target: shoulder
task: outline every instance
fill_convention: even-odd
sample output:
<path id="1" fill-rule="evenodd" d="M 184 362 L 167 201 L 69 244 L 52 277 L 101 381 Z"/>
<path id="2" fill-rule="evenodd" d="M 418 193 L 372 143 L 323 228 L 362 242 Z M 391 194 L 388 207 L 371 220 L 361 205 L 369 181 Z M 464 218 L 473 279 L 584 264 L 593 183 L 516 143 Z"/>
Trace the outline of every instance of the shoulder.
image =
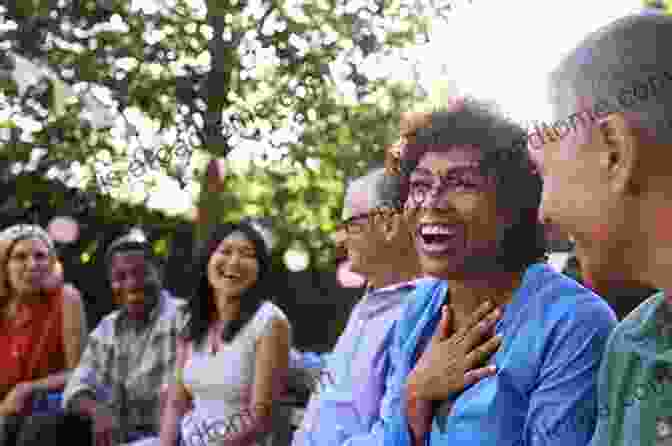
<path id="1" fill-rule="evenodd" d="M 264 301 L 260 306 L 256 313 L 255 317 L 263 321 L 270 320 L 278 319 L 288 321 L 288 318 L 282 309 L 270 301 Z"/>
<path id="2" fill-rule="evenodd" d="M 284 333 L 288 334 L 291 330 L 291 325 L 285 313 L 280 308 L 270 301 L 265 301 L 258 309 L 252 321 L 253 330 L 255 331 L 258 337 L 269 332 L 272 336 L 281 335 Z"/>
<path id="3" fill-rule="evenodd" d="M 83 300 L 80 291 L 72 285 L 68 283 L 63 286 L 62 292 L 60 294 L 64 311 L 64 313 L 69 314 L 76 314 L 78 318 L 84 306 Z"/>
<path id="4" fill-rule="evenodd" d="M 183 299 L 175 297 L 166 292 L 163 292 L 164 300 L 164 310 L 167 314 L 172 315 L 182 311 L 186 308 L 186 301 Z"/>
<path id="5" fill-rule="evenodd" d="M 174 297 L 165 291 L 163 294 L 164 300 L 161 317 L 161 320 L 168 321 L 170 326 L 175 326 L 179 330 L 183 329 L 186 324 L 188 317 L 188 309 L 187 302 L 183 299 Z"/>
<path id="6" fill-rule="evenodd" d="M 527 295 L 529 307 L 541 309 L 547 317 L 552 319 L 556 318 L 560 319 L 569 316 L 574 320 L 589 321 L 600 324 L 605 324 L 613 327 L 617 320 L 614 311 L 604 299 L 595 293 L 564 274 L 556 271 L 551 267 L 545 264 L 537 264 L 527 270 L 521 290 Z"/>
<path id="7" fill-rule="evenodd" d="M 115 333 L 114 329 L 120 316 L 120 310 L 115 310 L 102 318 L 98 324 L 91 333 L 90 337 L 100 340 L 101 342 L 106 339 L 112 339 Z"/>

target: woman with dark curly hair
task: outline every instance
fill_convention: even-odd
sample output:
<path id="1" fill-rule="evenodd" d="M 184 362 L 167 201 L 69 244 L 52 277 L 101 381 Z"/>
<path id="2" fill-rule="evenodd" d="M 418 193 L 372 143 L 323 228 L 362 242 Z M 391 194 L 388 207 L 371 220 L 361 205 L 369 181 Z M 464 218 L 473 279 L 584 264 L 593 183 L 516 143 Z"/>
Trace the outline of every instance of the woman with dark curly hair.
<path id="1" fill-rule="evenodd" d="M 544 231 L 539 219 L 542 182 L 523 144 L 524 131 L 488 105 L 468 98 L 455 101 L 448 108 L 409 119 L 402 128 L 404 139 L 390 154 L 387 169 L 403 176 L 407 184 L 406 212 L 412 220 L 412 230 L 423 273 L 433 278 L 419 283 L 405 315 L 400 318 L 393 345 L 395 369 L 388 401 L 394 401 L 386 430 L 384 445 L 405 446 L 413 444 L 502 446 L 587 445 L 596 420 L 596 377 L 602 349 L 616 321 L 613 312 L 603 299 L 546 264 Z"/>
<path id="2" fill-rule="evenodd" d="M 187 305 L 190 319 L 178 344 L 176 380 L 169 392 L 168 403 L 163 414 L 160 445 L 175 445 L 179 436 L 186 445 L 200 446 L 214 441 L 218 444 L 247 446 L 266 444 L 271 420 L 271 407 L 274 400 L 284 391 L 289 358 L 290 326 L 285 314 L 269 300 L 272 290 L 271 261 L 263 238 L 249 223 L 217 225 L 203 250 L 197 271 L 198 282 L 195 294 Z"/>

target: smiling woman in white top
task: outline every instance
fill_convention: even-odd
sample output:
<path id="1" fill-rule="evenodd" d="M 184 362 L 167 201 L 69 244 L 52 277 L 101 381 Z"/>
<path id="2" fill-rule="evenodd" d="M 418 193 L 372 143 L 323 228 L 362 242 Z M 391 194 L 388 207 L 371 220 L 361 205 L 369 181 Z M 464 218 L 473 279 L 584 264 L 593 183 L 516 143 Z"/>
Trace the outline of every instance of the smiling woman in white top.
<path id="1" fill-rule="evenodd" d="M 253 227 L 245 223 L 218 225 L 205 247 L 197 272 L 199 276 L 198 289 L 189 304 L 190 320 L 185 328 L 184 337 L 179 341 L 175 383 L 171 386 L 166 407 L 162 416 L 160 439 L 146 440 L 143 444 L 151 443 L 174 446 L 178 441 L 189 446 L 221 445 L 258 446 L 268 444 L 273 402 L 284 392 L 288 367 L 291 330 L 288 320 L 282 311 L 268 300 L 271 281 L 270 272 L 270 259 L 263 239 Z"/>

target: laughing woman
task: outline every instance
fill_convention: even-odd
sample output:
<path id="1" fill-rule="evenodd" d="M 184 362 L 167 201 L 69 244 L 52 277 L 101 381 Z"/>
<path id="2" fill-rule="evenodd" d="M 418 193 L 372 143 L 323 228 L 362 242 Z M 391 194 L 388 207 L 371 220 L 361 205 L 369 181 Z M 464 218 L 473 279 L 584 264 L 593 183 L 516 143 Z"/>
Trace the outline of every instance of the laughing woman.
<path id="1" fill-rule="evenodd" d="M 399 172 L 408 180 L 407 210 L 414 221 L 416 246 L 424 274 L 435 278 L 418 287 L 405 314 L 399 322 L 395 346 L 397 367 L 391 387 L 397 391 L 399 403 L 386 429 L 385 445 L 406 446 L 411 444 L 505 446 L 587 445 L 596 421 L 596 376 L 605 342 L 615 323 L 615 315 L 604 300 L 545 263 L 545 241 L 537 215 L 541 197 L 541 181 L 520 141 L 525 132 L 486 105 L 470 100 L 455 101 L 448 109 L 413 119 L 420 128 L 407 130 L 406 141 L 392 153 L 400 158 Z M 491 316 L 477 328 L 485 339 L 496 334 L 484 347 L 472 350 L 479 341 L 467 333 L 487 311 Z M 469 373 L 481 362 L 489 360 L 486 375 Z M 387 162 L 392 171 L 395 163 Z"/>
<path id="2" fill-rule="evenodd" d="M 160 444 L 174 446 L 180 437 L 187 446 L 200 446 L 208 444 L 255 446 L 265 444 L 270 439 L 271 411 L 274 401 L 284 390 L 288 366 L 291 328 L 286 317 L 280 309 L 268 300 L 272 289 L 270 259 L 263 239 L 255 229 L 246 223 L 219 225 L 205 247 L 198 272 L 199 280 L 195 295 L 189 302 L 190 321 L 185 328 L 185 338 L 178 342 L 178 352 L 176 381 L 169 392 L 168 403 L 163 414 Z"/>
<path id="3" fill-rule="evenodd" d="M 6 229 L 0 233 L 0 365 L 3 369 L 0 373 L 0 444 L 12 444 L 21 425 L 33 411 L 33 404 L 40 393 L 53 392 L 56 397 L 63 389 L 72 369 L 77 366 L 86 338 L 86 324 L 82 300 L 78 293 L 72 293 L 73 289 L 64 287 L 61 279 L 53 280 L 57 259 L 54 244 L 46 231 L 35 225 L 19 224 Z"/>

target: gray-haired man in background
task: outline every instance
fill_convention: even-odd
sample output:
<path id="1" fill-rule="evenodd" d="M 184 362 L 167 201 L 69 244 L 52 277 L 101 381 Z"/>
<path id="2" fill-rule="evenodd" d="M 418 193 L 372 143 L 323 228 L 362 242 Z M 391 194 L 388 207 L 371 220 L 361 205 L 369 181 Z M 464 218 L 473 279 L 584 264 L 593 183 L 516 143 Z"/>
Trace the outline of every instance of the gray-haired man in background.
<path id="1" fill-rule="evenodd" d="M 393 328 L 414 288 L 411 280 L 417 277 L 419 269 L 413 243 L 404 217 L 400 210 L 397 178 L 385 176 L 383 169 L 376 169 L 367 175 L 352 182 L 346 192 L 341 230 L 353 272 L 363 275 L 367 281 L 367 289 L 361 301 L 354 307 L 347 325 L 330 356 L 318 393 L 312 396 L 305 414 L 302 427 L 295 433 L 293 446 L 339 446 L 345 444 L 372 444 L 379 432 L 381 424 L 381 404 L 390 367 L 388 349 Z"/>

